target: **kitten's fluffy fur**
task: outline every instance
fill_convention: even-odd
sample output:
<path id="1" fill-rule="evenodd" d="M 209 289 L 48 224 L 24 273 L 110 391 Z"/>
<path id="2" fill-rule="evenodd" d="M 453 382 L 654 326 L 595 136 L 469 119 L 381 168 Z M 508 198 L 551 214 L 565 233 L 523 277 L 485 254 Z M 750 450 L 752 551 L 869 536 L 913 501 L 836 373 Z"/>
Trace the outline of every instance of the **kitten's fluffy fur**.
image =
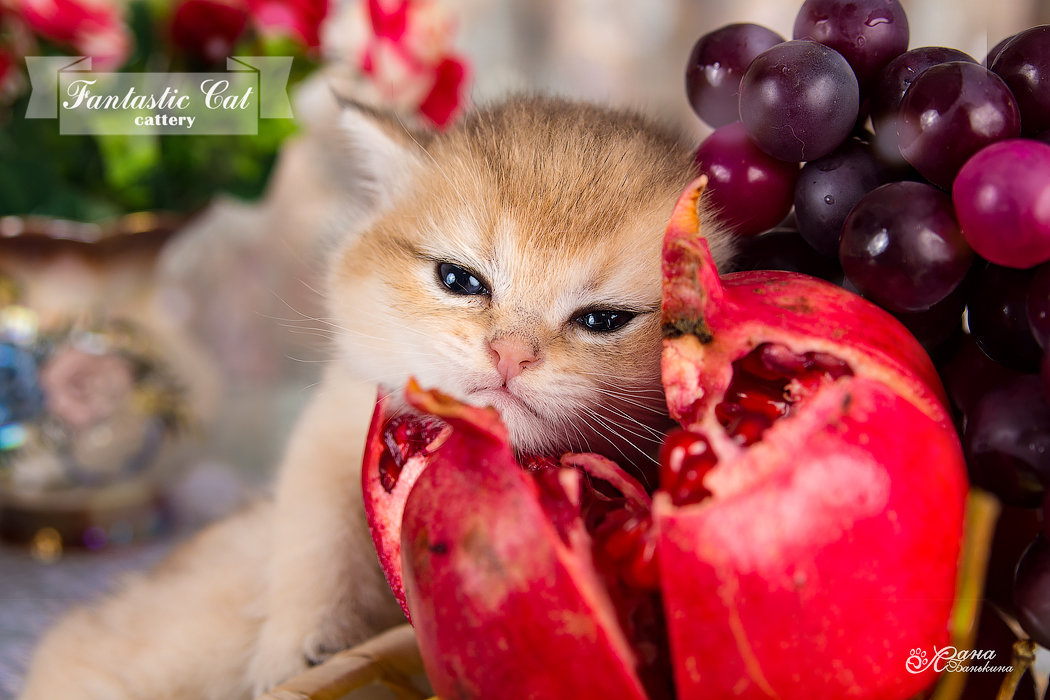
<path id="1" fill-rule="evenodd" d="M 345 124 L 368 204 L 359 232 L 348 234 L 330 268 L 327 300 L 340 335 L 339 351 L 287 449 L 274 499 L 209 528 L 149 575 L 135 579 L 107 601 L 71 613 L 43 640 L 27 682 L 24 699 L 246 698 L 304 669 L 307 664 L 403 620 L 379 572 L 364 522 L 359 483 L 363 439 L 379 382 L 396 393 L 409 375 L 473 403 L 499 407 L 518 449 L 532 451 L 596 450 L 627 463 L 643 464 L 665 419 L 659 387 L 661 234 L 676 197 L 692 177 L 690 153 L 676 138 L 635 115 L 553 99 L 519 98 L 472 114 L 451 132 L 435 135 L 411 134 L 395 123 L 350 107 Z M 435 270 L 439 261 L 450 261 L 483 277 L 491 295 L 457 296 L 443 286 Z M 638 314 L 618 332 L 594 333 L 576 322 L 583 311 L 627 310 Z M 520 372 L 504 383 L 490 342 L 510 338 L 531 358 Z M 725 259 L 727 241 L 708 233 L 715 257 Z"/>

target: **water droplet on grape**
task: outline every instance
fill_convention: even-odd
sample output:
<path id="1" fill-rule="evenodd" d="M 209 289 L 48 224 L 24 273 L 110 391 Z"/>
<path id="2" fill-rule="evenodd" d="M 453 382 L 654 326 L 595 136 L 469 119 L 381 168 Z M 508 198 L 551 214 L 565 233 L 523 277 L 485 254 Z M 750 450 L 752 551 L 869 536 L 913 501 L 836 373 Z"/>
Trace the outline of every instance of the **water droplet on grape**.
<path id="1" fill-rule="evenodd" d="M 835 201 L 834 197 L 830 194 L 825 196 L 823 199 L 826 204 L 830 206 L 830 205 L 834 205 Z"/>

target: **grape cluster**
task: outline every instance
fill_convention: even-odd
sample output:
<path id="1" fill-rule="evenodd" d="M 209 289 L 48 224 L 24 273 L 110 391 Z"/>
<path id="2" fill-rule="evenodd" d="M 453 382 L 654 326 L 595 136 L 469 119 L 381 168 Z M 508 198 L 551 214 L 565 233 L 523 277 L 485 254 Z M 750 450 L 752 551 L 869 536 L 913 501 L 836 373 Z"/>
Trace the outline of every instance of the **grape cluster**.
<path id="1" fill-rule="evenodd" d="M 994 493 L 1007 509 L 1041 514 L 1034 527 L 1021 530 L 1022 545 L 1011 552 L 1011 593 L 995 603 L 1012 614 L 1032 640 L 1050 648 L 1050 25 L 1033 27 L 1000 41 L 981 63 L 960 50 L 940 46 L 910 49 L 908 20 L 898 0 L 804 0 L 789 40 L 755 24 L 732 24 L 702 36 L 695 45 L 686 70 L 686 91 L 697 115 L 715 131 L 696 150 L 697 167 L 709 177 L 708 196 L 728 227 L 741 237 L 737 269 L 786 269 L 816 275 L 863 295 L 899 318 L 931 353 L 956 411 L 972 484 Z"/>

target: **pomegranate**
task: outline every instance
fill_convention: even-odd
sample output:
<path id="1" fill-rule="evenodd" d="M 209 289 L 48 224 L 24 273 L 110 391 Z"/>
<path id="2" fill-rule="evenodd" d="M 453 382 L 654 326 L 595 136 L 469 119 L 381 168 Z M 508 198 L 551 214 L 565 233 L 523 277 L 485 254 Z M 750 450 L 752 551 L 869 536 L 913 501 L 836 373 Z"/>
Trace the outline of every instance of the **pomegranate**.
<path id="1" fill-rule="evenodd" d="M 750 272 L 719 276 L 698 227 L 697 204 L 704 185 L 700 179 L 679 198 L 665 237 L 663 378 L 669 410 L 681 426 L 666 437 L 661 456 L 659 488 L 652 497 L 616 465 L 592 454 L 516 460 L 497 415 L 409 385 L 406 398 L 420 413 L 390 420 L 379 402 L 365 463 L 364 484 L 377 549 L 390 583 L 412 616 L 429 678 L 440 697 L 795 698 L 908 698 L 933 682 L 932 669 L 913 674 L 905 663 L 912 652 L 946 645 L 962 531 L 966 481 L 962 454 L 934 368 L 918 343 L 891 316 L 861 298 L 814 278 L 787 272 Z"/>

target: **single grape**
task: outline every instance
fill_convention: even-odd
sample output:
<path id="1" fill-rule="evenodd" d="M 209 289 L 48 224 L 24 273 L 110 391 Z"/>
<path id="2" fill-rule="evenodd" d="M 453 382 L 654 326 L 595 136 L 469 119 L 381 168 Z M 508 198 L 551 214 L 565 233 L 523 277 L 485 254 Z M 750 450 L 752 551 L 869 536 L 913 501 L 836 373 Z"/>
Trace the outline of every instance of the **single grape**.
<path id="1" fill-rule="evenodd" d="M 1026 304 L 1026 313 L 1033 336 L 1044 350 L 1050 347 L 1050 263 L 1042 265 L 1037 269 L 1028 289 Z"/>
<path id="2" fill-rule="evenodd" d="M 1032 335 L 1026 312 L 1028 288 L 1035 271 L 1008 268 L 988 263 L 977 275 L 968 303 L 967 318 L 970 331 L 981 348 L 993 359 L 1017 371 L 1026 372 L 1036 371 L 1041 354 L 1039 346 Z"/>
<path id="3" fill-rule="evenodd" d="M 802 237 L 796 229 L 777 228 L 743 240 L 733 261 L 733 270 L 738 271 L 767 270 L 783 270 L 803 273 L 838 284 L 842 282 L 842 272 L 836 260 L 818 254 Z"/>
<path id="4" fill-rule="evenodd" d="M 895 57 L 880 71 L 871 87 L 870 94 L 870 114 L 873 128 L 880 137 L 891 136 L 896 145 L 896 117 L 905 93 L 917 77 L 927 69 L 942 63 L 957 61 L 977 62 L 970 56 L 959 50 L 943 47 L 920 47 L 906 52 Z"/>
<path id="5" fill-rule="evenodd" d="M 1006 45 L 1008 43 L 1013 39 L 1015 35 L 1010 35 L 1001 40 L 990 49 L 982 61 L 981 65 L 989 69 L 998 55 Z"/>
<path id="6" fill-rule="evenodd" d="M 932 353 L 962 329 L 962 315 L 966 305 L 967 291 L 965 284 L 961 284 L 944 299 L 932 305 L 929 309 L 912 312 L 893 312 L 895 317 L 914 335 L 928 352 Z"/>
<path id="7" fill-rule="evenodd" d="M 1022 628 L 1032 640 L 1044 647 L 1050 647 L 1050 542 L 1040 535 L 1031 544 L 1021 557 L 1016 570 L 1014 589 L 1014 603 L 1017 613 L 1017 619 Z"/>
<path id="8" fill-rule="evenodd" d="M 776 226 L 787 214 L 792 205 L 792 195 L 798 174 L 798 165 L 773 158 L 755 145 L 740 122 L 735 122 L 717 129 L 700 144 L 695 157 L 699 170 L 708 176 L 709 182 L 706 195 L 716 215 L 733 231 L 739 235 L 753 235 Z"/>
<path id="9" fill-rule="evenodd" d="M 904 96 L 899 111 L 898 134 L 901 153 L 923 176 L 935 185 L 948 189 L 957 172 L 969 157 L 988 144 L 1017 136 L 1020 130 L 1020 120 L 1016 102 L 1002 79 L 976 63 L 955 61 L 937 65 L 927 69 L 916 78 Z"/>
<path id="10" fill-rule="evenodd" d="M 1023 375 L 1018 372 L 1008 368 L 992 359 L 980 348 L 971 334 L 964 333 L 952 339 L 951 344 L 936 362 L 937 369 L 952 404 L 959 413 L 968 414 L 980 398 L 996 387 Z"/>
<path id="11" fill-rule="evenodd" d="M 763 151 L 782 160 L 795 162 L 818 159 L 831 152 L 850 134 L 856 123 L 859 105 L 859 92 L 856 77 L 846 60 L 834 50 L 812 41 L 788 41 L 768 49 L 755 58 L 743 76 L 740 86 L 740 117 L 748 132 Z"/>
<path id="12" fill-rule="evenodd" d="M 793 29 L 793 39 L 816 41 L 835 50 L 843 56 L 853 69 L 862 88 L 870 82 L 884 65 L 907 49 L 909 41 L 909 27 L 906 15 L 898 0 L 806 0 L 797 14 Z"/>
<path id="13" fill-rule="evenodd" d="M 1015 97 L 1020 111 L 1022 133 L 1033 136 L 1050 128 L 1050 25 L 1042 25 L 1025 30 L 1018 34 L 1002 48 L 990 65 L 991 70 L 1002 78 Z"/>
<path id="14" fill-rule="evenodd" d="M 819 159 L 806 163 L 799 174 L 794 193 L 794 206 L 800 234 L 815 250 L 825 256 L 837 258 L 842 225 L 853 206 L 866 194 L 886 181 L 886 175 L 875 159 L 870 146 L 850 138 L 831 153 Z"/>
<path id="15" fill-rule="evenodd" d="M 1014 615 L 1013 593 L 1017 564 L 1024 552 L 1042 529 L 1037 510 L 1002 504 L 995 526 L 986 570 L 985 587 L 985 598 L 1013 617 Z"/>
<path id="16" fill-rule="evenodd" d="M 703 35 L 693 46 L 686 68 L 685 81 L 688 98 L 696 114 L 713 129 L 739 120 L 739 86 L 741 78 L 753 59 L 763 51 L 785 40 L 780 35 L 762 26 L 748 23 L 731 24 Z"/>
<path id="17" fill-rule="evenodd" d="M 1050 145 L 1027 139 L 1012 139 L 988 146 L 977 153 L 961 168 L 952 189 L 953 200 L 963 233 L 977 254 L 997 264 L 1020 268 L 1034 266 L 1050 259 Z"/>
<path id="18" fill-rule="evenodd" d="M 883 185 L 864 196 L 850 212 L 843 226 L 839 246 L 839 258 L 846 275 L 866 297 L 894 312 L 924 311 L 947 297 L 965 278 L 973 258 L 973 252 L 960 233 L 949 196 L 926 183 L 898 182 Z"/>
<path id="19" fill-rule="evenodd" d="M 968 414 L 963 439 L 966 460 L 973 484 L 993 492 L 1006 503 L 1023 507 L 1039 507 L 1050 479 L 1050 406 L 1044 397 L 1040 381 L 1035 375 L 1024 375 L 994 389 L 979 400 Z"/>

